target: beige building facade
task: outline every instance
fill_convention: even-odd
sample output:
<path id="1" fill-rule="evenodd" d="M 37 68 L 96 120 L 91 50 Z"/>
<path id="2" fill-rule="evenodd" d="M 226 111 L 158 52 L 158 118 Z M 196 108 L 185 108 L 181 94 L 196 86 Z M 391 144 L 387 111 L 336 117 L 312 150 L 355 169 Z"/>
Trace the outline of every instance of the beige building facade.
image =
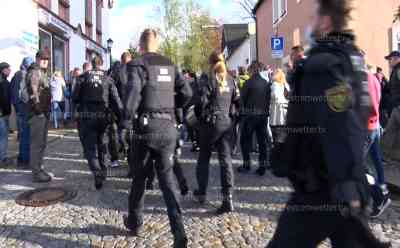
<path id="1" fill-rule="evenodd" d="M 257 28 L 258 36 L 257 40 L 258 52 L 258 58 L 263 63 L 280 67 L 288 61 L 291 47 L 298 45 L 308 46 L 305 40 L 305 32 L 308 24 L 310 23 L 312 12 L 315 8 L 315 0 L 259 0 L 254 10 L 257 17 Z M 383 68 L 387 75 L 390 70 L 387 62 L 384 58 L 390 51 L 400 49 L 400 24 L 398 21 L 394 22 L 394 15 L 397 9 L 400 5 L 400 0 L 353 0 L 353 7 L 352 20 L 349 26 L 354 30 L 357 37 L 357 43 L 360 48 L 365 51 L 367 63 L 374 67 L 378 66 Z M 280 59 L 273 59 L 271 55 L 271 44 L 270 40 L 274 35 L 283 36 L 285 40 L 284 49 L 284 58 Z"/>

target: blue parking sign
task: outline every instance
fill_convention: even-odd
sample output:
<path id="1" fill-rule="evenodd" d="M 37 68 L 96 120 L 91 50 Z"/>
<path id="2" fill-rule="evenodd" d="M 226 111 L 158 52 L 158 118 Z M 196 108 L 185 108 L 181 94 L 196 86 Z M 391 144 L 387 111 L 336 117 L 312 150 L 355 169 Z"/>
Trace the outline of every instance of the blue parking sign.
<path id="1" fill-rule="evenodd" d="M 283 58 L 284 42 L 284 37 L 272 37 L 271 40 L 271 44 L 272 58 Z"/>

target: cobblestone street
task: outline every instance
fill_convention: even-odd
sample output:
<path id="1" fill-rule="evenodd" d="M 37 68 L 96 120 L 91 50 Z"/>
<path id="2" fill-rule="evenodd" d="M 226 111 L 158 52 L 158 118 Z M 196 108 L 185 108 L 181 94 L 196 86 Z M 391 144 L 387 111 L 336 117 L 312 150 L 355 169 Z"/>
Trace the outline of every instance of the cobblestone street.
<path id="1" fill-rule="evenodd" d="M 74 131 L 56 132 L 52 131 L 46 157 L 45 168 L 55 176 L 54 181 L 47 185 L 32 183 L 30 172 L 11 168 L 0 168 L 0 246 L 5 248 L 18 247 L 24 248 L 35 247 L 57 248 L 66 247 L 94 247 L 98 248 L 129 247 L 167 248 L 172 246 L 172 239 L 165 206 L 159 190 L 147 191 L 145 202 L 145 231 L 142 237 L 128 237 L 122 222 L 122 215 L 127 213 L 129 180 L 123 177 L 126 173 L 126 166 L 111 171 L 102 191 L 95 191 L 92 176 L 83 157 L 81 146 Z M 211 172 L 209 195 L 210 204 L 203 208 L 194 202 L 190 195 L 182 199 L 185 226 L 190 240 L 189 247 L 194 248 L 219 247 L 236 248 L 245 247 L 258 248 L 265 247 L 274 232 L 277 219 L 291 191 L 288 182 L 275 178 L 269 174 L 264 177 L 259 177 L 253 174 L 245 175 L 236 175 L 235 201 L 236 213 L 216 217 L 214 213 L 220 202 L 219 189 L 219 168 L 213 165 Z M 46 207 L 36 208 L 19 206 L 15 202 L 16 196 L 24 191 L 44 186 L 59 186 L 71 188 L 78 192 L 77 197 L 70 201 Z M 379 218 L 370 224 L 381 237 L 392 240 L 395 247 L 400 247 L 400 205 L 395 203 Z M 182 159 L 185 172 L 192 190 L 196 185 L 194 173 L 196 156 L 186 150 Z M 233 161 L 236 168 L 241 162 L 238 157 Z M 217 165 L 215 156 L 211 164 Z M 328 242 L 321 247 L 330 247 Z M 16 147 L 11 143 L 11 148 Z"/>

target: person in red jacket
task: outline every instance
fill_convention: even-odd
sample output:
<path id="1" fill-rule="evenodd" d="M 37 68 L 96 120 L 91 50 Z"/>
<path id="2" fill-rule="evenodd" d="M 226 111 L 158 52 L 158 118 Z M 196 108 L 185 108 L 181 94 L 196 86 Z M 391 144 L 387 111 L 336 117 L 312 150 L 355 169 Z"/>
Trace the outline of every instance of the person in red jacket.
<path id="1" fill-rule="evenodd" d="M 373 163 L 377 175 L 375 184 L 373 188 L 374 208 L 371 217 L 375 218 L 380 216 L 386 208 L 390 205 L 391 201 L 387 187 L 385 183 L 384 171 L 383 166 L 383 159 L 382 152 L 380 147 L 381 127 L 379 120 L 380 116 L 379 107 L 381 99 L 381 86 L 379 81 L 375 75 L 369 72 L 368 77 L 368 87 L 372 103 L 373 110 L 368 120 L 368 127 L 369 135 L 367 140 L 366 149 L 366 156 L 369 154 Z"/>

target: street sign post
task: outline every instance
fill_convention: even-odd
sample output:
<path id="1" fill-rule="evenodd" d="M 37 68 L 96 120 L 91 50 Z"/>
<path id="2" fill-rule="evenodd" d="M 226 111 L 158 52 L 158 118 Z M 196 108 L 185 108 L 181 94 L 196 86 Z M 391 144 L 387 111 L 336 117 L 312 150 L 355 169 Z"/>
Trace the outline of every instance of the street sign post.
<path id="1" fill-rule="evenodd" d="M 272 54 L 271 54 L 273 59 L 279 59 L 283 58 L 284 54 L 284 37 L 272 37 L 271 40 L 271 48 Z"/>

